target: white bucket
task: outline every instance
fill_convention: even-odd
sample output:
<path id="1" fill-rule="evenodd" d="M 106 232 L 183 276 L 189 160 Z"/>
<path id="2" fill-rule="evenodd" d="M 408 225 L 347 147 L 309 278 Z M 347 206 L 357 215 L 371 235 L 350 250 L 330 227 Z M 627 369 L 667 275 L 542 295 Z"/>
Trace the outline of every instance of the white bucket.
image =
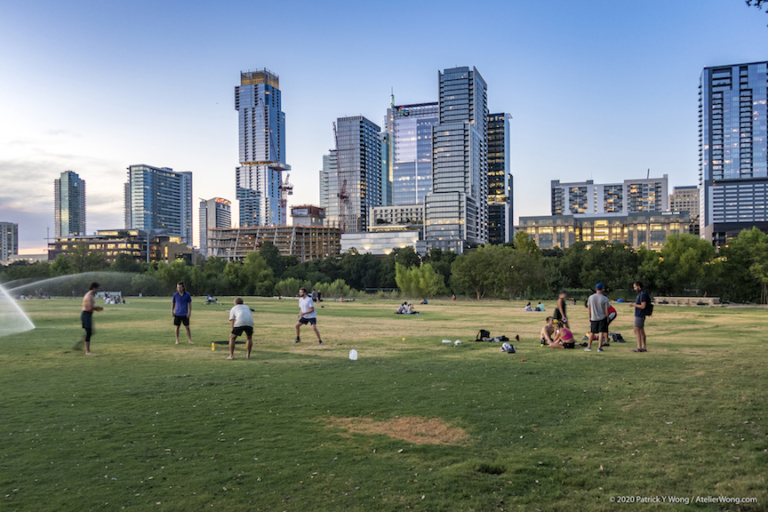
<path id="1" fill-rule="evenodd" d="M 351 349 L 353 350 L 350 350 L 349 357 L 350 360 L 354 361 L 358 359 L 358 354 L 356 350 L 355 349 Z"/>

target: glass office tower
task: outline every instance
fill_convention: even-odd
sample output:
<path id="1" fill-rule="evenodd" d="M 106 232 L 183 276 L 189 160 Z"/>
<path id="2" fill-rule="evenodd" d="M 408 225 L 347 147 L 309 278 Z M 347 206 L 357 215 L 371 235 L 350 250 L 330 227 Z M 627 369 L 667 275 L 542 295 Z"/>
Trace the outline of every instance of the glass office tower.
<path id="1" fill-rule="evenodd" d="M 502 244 L 510 241 L 512 237 L 513 223 L 513 201 L 511 192 L 512 180 L 509 164 L 509 122 L 511 118 L 510 114 L 501 113 L 488 115 L 488 216 L 489 244 Z"/>
<path id="2" fill-rule="evenodd" d="M 432 191 L 425 196 L 425 238 L 428 246 L 459 252 L 471 244 L 484 244 L 488 242 L 488 147 L 487 142 L 488 128 L 487 85 L 476 68 L 459 67 L 438 72 L 439 89 L 439 123 L 432 128 L 432 154 L 433 166 Z"/>
<path id="3" fill-rule="evenodd" d="M 64 171 L 59 178 L 54 180 L 55 198 L 55 237 L 59 238 L 74 235 L 82 236 L 86 234 L 86 210 L 85 181 L 80 178 L 78 174 L 71 171 Z"/>
<path id="4" fill-rule="evenodd" d="M 142 164 L 130 166 L 128 170 L 128 181 L 125 190 L 125 209 L 126 229 L 155 230 L 164 235 L 182 237 L 183 243 L 191 246 L 193 242 L 192 199 L 192 172 L 175 172 L 169 168 L 160 168 Z"/>
<path id="5" fill-rule="evenodd" d="M 423 204 L 424 198 L 432 189 L 432 127 L 437 124 L 439 116 L 439 103 L 425 103 L 409 105 L 390 106 L 392 153 L 392 206 Z"/>
<path id="6" fill-rule="evenodd" d="M 700 229 L 703 236 L 717 245 L 723 245 L 742 230 L 756 226 L 768 232 L 768 216 L 765 211 L 768 200 L 768 161 L 766 123 L 768 116 L 768 61 L 703 68 L 700 79 L 699 94 L 700 208 Z"/>
<path id="7" fill-rule="evenodd" d="M 281 109 L 281 92 L 279 86 L 279 77 L 264 68 L 264 70 L 241 72 L 241 85 L 235 87 L 235 108 L 238 112 L 239 146 L 239 159 L 240 165 L 236 170 L 236 196 L 240 204 L 240 226 L 261 225 L 280 225 L 285 215 L 281 202 L 282 196 L 282 172 L 291 168 L 285 164 L 285 115 Z"/>
<path id="8" fill-rule="evenodd" d="M 343 117 L 337 120 L 337 147 L 335 151 L 335 168 L 328 176 L 328 208 L 326 217 L 330 226 L 337 226 L 345 233 L 366 231 L 368 224 L 369 208 L 381 205 L 381 181 L 382 177 L 380 127 L 363 116 Z"/>

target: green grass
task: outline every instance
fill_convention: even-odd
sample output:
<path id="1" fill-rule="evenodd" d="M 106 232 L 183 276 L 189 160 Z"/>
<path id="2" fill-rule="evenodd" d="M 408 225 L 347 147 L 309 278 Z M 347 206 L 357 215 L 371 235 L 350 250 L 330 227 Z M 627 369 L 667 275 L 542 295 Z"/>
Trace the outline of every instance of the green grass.
<path id="1" fill-rule="evenodd" d="M 628 340 L 601 353 L 540 348 L 537 335 L 545 313 L 525 313 L 521 302 L 434 302 L 415 317 L 394 316 L 395 302 L 324 303 L 317 323 L 327 345 L 317 346 L 308 330 L 301 345 L 291 345 L 297 309 L 295 301 L 247 300 L 256 310 L 255 358 L 247 361 L 239 344 L 235 361 L 228 361 L 225 346 L 212 351 L 210 342 L 228 337 L 227 306 L 203 306 L 195 299 L 192 320 L 194 345 L 174 345 L 169 299 L 134 299 L 127 306 L 110 306 L 95 315 L 94 358 L 71 349 L 79 336 L 79 300 L 26 301 L 22 303 L 38 327 L 32 332 L 0 338 L 0 510 L 258 510 L 262 511 L 361 510 L 689 510 L 691 506 L 664 504 L 616 504 L 609 499 L 624 496 L 721 496 L 758 499 L 752 504 L 695 504 L 698 510 L 765 510 L 768 506 L 768 442 L 766 438 L 766 310 L 657 307 L 655 316 L 647 322 L 649 353 L 635 354 L 630 309 L 622 307 L 613 328 Z M 379 421 L 410 416 L 440 419 L 467 432 L 468 439 L 458 445 L 414 444 L 382 434 L 351 433 L 331 424 L 331 417 L 364 417 Z M 521 338 L 516 355 L 501 354 L 497 344 L 469 342 L 480 328 Z M 588 327 L 583 307 L 569 310 L 577 340 Z M 462 347 L 441 344 L 443 338 L 464 340 Z M 347 360 L 352 347 L 359 351 L 359 361 Z"/>

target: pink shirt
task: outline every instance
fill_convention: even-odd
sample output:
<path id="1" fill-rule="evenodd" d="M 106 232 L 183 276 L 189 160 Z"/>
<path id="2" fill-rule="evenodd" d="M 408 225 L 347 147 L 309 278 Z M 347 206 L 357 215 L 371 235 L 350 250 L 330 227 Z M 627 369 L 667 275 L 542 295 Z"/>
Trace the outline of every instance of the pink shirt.
<path id="1" fill-rule="evenodd" d="M 565 342 L 569 341 L 573 339 L 573 336 L 570 330 L 566 328 L 561 328 L 562 334 L 562 341 Z"/>

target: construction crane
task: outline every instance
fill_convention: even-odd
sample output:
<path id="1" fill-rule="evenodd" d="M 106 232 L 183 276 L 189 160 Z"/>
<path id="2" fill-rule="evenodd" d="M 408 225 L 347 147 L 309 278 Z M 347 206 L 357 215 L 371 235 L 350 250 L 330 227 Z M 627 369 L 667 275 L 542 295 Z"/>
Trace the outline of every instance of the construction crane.
<path id="1" fill-rule="evenodd" d="M 339 201 L 339 229 L 342 234 L 346 232 L 347 225 L 347 209 L 350 197 L 347 191 L 347 180 L 342 175 L 340 163 L 340 150 L 336 125 L 335 121 L 333 125 L 336 150 L 336 159 L 337 187 L 338 193 L 336 194 Z"/>
<path id="2" fill-rule="evenodd" d="M 293 195 L 293 185 L 289 181 L 290 174 L 288 173 L 279 188 L 280 190 L 280 204 L 283 215 L 287 215 L 287 196 Z M 287 224 L 286 223 L 283 219 L 283 224 Z"/>

